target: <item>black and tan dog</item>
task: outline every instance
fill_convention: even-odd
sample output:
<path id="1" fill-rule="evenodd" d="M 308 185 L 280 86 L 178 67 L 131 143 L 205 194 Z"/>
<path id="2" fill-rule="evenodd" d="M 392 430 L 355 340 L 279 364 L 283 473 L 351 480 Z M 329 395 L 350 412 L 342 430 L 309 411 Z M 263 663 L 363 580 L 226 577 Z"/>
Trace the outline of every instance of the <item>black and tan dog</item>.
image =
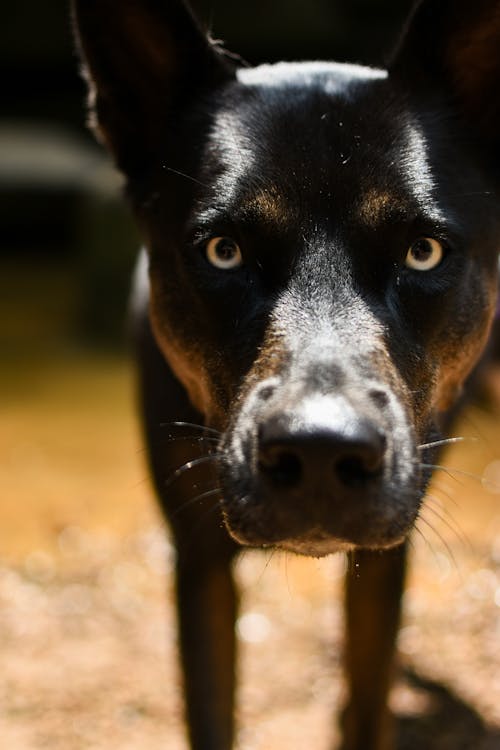
<path id="1" fill-rule="evenodd" d="M 228 750 L 233 743 L 234 621 L 237 603 L 230 566 L 239 545 L 274 546 L 315 557 L 346 550 L 361 567 L 347 582 L 346 672 L 351 695 L 344 716 L 344 750 L 388 750 L 394 743 L 386 705 L 404 574 L 405 541 L 419 515 L 442 425 L 485 346 L 495 308 L 499 246 L 500 0 L 425 0 L 417 6 L 388 71 L 331 63 L 280 64 L 249 69 L 206 37 L 181 0 L 75 0 L 75 18 L 90 89 L 93 124 L 127 179 L 128 193 L 145 239 L 150 293 L 144 279 L 137 326 L 146 431 L 157 488 L 177 544 L 177 589 L 187 706 L 192 747 L 198 750 Z M 166 424 L 177 424 L 176 440 Z"/>

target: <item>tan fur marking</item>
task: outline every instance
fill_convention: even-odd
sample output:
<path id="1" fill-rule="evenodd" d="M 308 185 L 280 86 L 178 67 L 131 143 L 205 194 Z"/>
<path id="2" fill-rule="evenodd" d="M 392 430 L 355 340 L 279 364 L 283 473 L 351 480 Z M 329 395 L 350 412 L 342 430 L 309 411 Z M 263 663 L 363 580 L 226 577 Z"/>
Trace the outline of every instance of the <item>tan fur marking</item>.
<path id="1" fill-rule="evenodd" d="M 202 414 L 206 416 L 211 403 L 210 391 L 201 357 L 196 352 L 190 351 L 186 353 L 181 344 L 176 341 L 174 335 L 166 336 L 162 326 L 161 313 L 158 315 L 152 298 L 150 310 L 150 319 L 157 341 L 164 356 L 175 375 L 187 391 L 191 404 Z"/>
<path id="2" fill-rule="evenodd" d="M 359 217 L 363 222 L 369 226 L 375 226 L 395 212 L 400 212 L 403 208 L 402 201 L 387 191 L 372 188 L 365 193 L 361 198 L 358 210 Z"/>
<path id="3" fill-rule="evenodd" d="M 441 362 L 439 368 L 439 373 L 437 381 L 434 401 L 438 410 L 444 412 L 452 407 L 460 395 L 464 382 L 478 360 L 486 344 L 494 317 L 497 292 L 496 281 L 493 279 L 488 290 L 488 303 L 483 312 L 483 319 L 477 321 L 476 326 L 468 337 L 460 337 L 459 341 L 450 341 L 449 347 L 444 349 L 440 348 Z"/>
<path id="4" fill-rule="evenodd" d="M 246 204 L 247 210 L 257 215 L 260 220 L 278 227 L 282 226 L 286 223 L 290 216 L 290 208 L 277 189 L 273 188 L 261 190 L 254 195 Z"/>

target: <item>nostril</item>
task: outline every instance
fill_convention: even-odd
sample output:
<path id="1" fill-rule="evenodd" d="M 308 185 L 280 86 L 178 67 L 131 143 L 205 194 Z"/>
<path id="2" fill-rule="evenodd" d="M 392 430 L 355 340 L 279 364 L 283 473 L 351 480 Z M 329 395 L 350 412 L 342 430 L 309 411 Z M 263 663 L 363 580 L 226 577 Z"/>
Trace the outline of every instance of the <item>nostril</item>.
<path id="1" fill-rule="evenodd" d="M 370 481 L 380 475 L 383 471 L 386 448 L 386 436 L 378 432 L 374 432 L 366 442 L 360 441 L 357 445 L 353 445 L 342 454 L 338 455 L 334 466 L 336 474 L 342 483 L 349 486 L 353 486 L 363 484 Z"/>
<path id="2" fill-rule="evenodd" d="M 302 475 L 302 465 L 299 456 L 290 451 L 278 446 L 268 446 L 261 449 L 259 453 L 259 470 L 276 484 L 287 487 L 291 487 L 300 483 Z"/>
<path id="3" fill-rule="evenodd" d="M 335 465 L 335 471 L 342 484 L 349 486 L 358 486 L 366 483 L 377 476 L 381 470 L 368 470 L 362 459 L 358 457 L 347 457 L 338 461 Z"/>

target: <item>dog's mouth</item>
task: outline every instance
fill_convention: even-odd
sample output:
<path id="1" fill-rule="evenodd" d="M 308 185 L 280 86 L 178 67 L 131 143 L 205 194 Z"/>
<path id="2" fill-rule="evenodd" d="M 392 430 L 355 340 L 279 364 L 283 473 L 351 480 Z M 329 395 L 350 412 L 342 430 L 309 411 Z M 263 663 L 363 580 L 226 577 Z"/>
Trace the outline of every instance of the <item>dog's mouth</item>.
<path id="1" fill-rule="evenodd" d="M 350 399 L 340 394 L 329 395 L 317 394 L 300 399 L 285 408 L 272 404 L 260 405 L 256 393 L 243 406 L 231 427 L 227 431 L 222 444 L 223 513 L 229 533 L 240 543 L 253 546 L 274 546 L 305 555 L 318 556 L 356 548 L 385 549 L 401 543 L 409 533 L 416 519 L 428 479 L 418 460 L 414 431 L 398 399 L 388 394 L 383 409 L 376 409 L 364 398 Z"/>
<path id="2" fill-rule="evenodd" d="M 269 546 L 278 548 L 282 550 L 305 556 L 319 558 L 332 554 L 340 552 L 349 552 L 355 549 L 357 545 L 328 535 L 322 529 L 313 529 L 309 534 L 288 539 L 284 539 L 277 542 L 261 545 L 264 547 Z M 249 544 L 249 542 L 234 534 L 228 524 L 228 528 L 232 536 L 241 544 Z"/>

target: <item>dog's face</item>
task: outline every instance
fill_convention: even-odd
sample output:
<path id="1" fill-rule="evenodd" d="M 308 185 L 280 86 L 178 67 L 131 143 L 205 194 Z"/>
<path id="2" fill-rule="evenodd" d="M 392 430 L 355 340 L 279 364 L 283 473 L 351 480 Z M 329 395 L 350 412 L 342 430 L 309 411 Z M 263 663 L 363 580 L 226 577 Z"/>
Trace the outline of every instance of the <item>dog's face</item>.
<path id="1" fill-rule="evenodd" d="M 435 437 L 439 416 L 452 405 L 484 346 L 494 310 L 500 229 L 497 214 L 496 142 L 484 110 L 472 123 L 470 111 L 478 95 L 479 82 L 457 84 L 436 55 L 416 71 L 412 61 L 420 42 L 418 31 L 437 2 L 424 2 L 390 73 L 355 66 L 311 63 L 234 69 L 207 44 L 182 9 L 166 10 L 161 3 L 130 4 L 144 33 L 135 35 L 123 23 L 119 52 L 96 52 L 95 25 L 109 23 L 108 3 L 83 3 L 78 11 L 83 43 L 97 89 L 97 112 L 102 133 L 129 179 L 129 191 L 143 231 L 150 257 L 151 317 L 159 347 L 202 415 L 225 433 L 220 447 L 225 516 L 229 530 L 241 543 L 282 547 L 315 555 L 357 546 L 385 547 L 400 543 L 415 521 L 429 476 L 420 446 Z M 136 53 L 147 31 L 153 41 L 143 55 L 143 81 L 126 73 L 124 38 Z M 456 21 L 440 41 L 450 51 L 465 27 Z M 476 22 L 475 33 L 484 35 L 485 10 L 461 21 Z M 483 98 L 491 93 L 483 81 L 497 72 L 488 68 L 482 75 Z M 460 52 L 460 65 L 470 64 L 474 52 Z M 172 39 L 182 26 L 182 47 Z M 436 83 L 429 71 L 443 72 Z M 498 10 L 499 2 L 482 3 Z"/>

